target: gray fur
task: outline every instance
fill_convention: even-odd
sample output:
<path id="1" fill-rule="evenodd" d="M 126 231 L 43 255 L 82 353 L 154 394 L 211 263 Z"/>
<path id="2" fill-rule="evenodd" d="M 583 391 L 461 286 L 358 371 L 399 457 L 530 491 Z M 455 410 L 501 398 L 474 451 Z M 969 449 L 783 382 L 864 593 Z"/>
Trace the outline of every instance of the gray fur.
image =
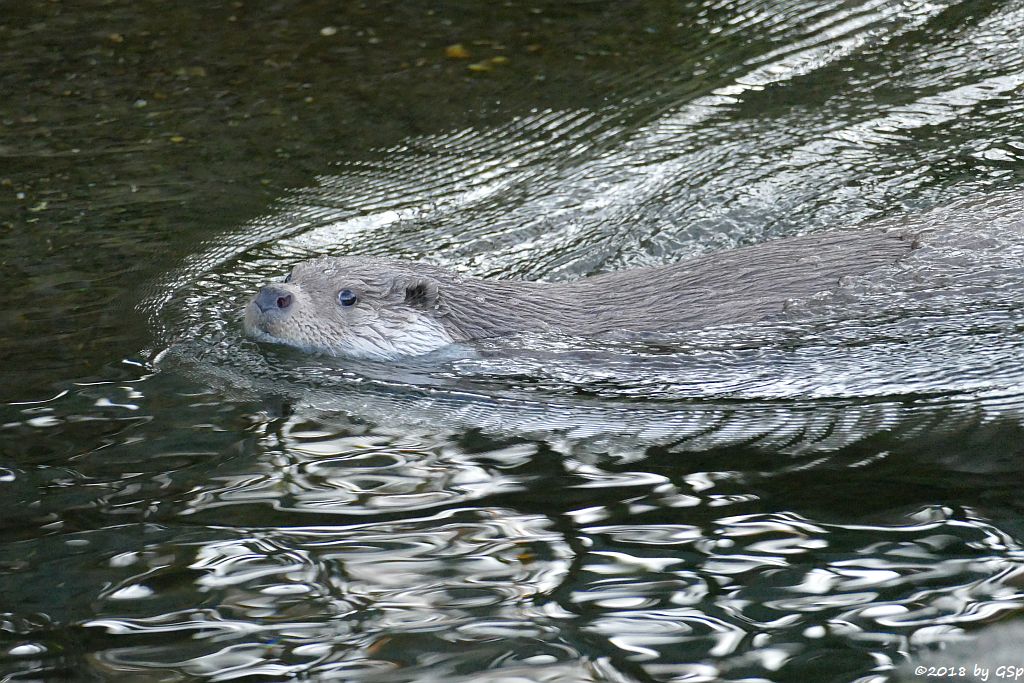
<path id="1" fill-rule="evenodd" d="M 865 274 L 903 259 L 916 245 L 915 238 L 902 233 L 875 231 L 843 232 L 784 239 L 704 256 L 675 264 L 605 274 L 566 283 L 473 279 L 430 265 L 365 257 L 320 258 L 296 265 L 289 284 L 274 285 L 295 296 L 295 304 L 287 311 L 262 312 L 251 302 L 246 312 L 246 329 L 256 338 L 339 355 L 386 358 L 426 352 L 450 343 L 531 331 L 554 331 L 583 337 L 614 331 L 668 333 L 726 323 L 758 321 L 780 313 L 787 300 L 802 298 L 835 288 L 841 278 Z M 357 305 L 343 308 L 337 302 L 338 291 L 350 288 L 360 296 Z"/>

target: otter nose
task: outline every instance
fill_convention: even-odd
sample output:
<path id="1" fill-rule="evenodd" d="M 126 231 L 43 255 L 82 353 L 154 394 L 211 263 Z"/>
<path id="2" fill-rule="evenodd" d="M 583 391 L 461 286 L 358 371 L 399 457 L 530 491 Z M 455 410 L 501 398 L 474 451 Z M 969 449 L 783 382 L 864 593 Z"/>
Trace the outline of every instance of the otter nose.
<path id="1" fill-rule="evenodd" d="M 289 308 L 293 301 L 293 296 L 283 289 L 273 286 L 265 286 L 260 288 L 254 300 L 257 307 L 263 312 L 267 312 L 274 309 L 284 310 Z"/>

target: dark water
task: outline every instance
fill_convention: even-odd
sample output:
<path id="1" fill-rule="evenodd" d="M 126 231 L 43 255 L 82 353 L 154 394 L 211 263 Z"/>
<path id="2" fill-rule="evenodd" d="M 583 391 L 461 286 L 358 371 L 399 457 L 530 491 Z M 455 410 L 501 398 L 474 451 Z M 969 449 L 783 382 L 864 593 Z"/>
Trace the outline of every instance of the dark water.
<path id="1" fill-rule="evenodd" d="M 1024 1 L 859 2 L 217 3 L 179 7 L 157 2 L 0 3 L 0 264 L 5 272 L 0 428 L 0 680 L 714 681 L 887 681 L 899 666 L 980 632 L 980 644 L 957 651 L 995 665 L 1024 666 L 1024 654 L 985 638 L 991 623 L 1012 634 L 1024 604 L 1024 519 L 1019 491 L 1024 467 Z M 666 261 L 754 242 L 874 222 L 911 226 L 933 236 L 908 262 L 792 306 L 772 324 L 726 326 L 663 340 L 575 340 L 548 336 L 498 340 L 442 357 L 383 364 L 311 357 L 243 339 L 238 311 L 254 287 L 312 254 L 376 254 L 421 259 L 478 275 L 559 279 Z M 444 54 L 461 42 L 469 59 Z"/>

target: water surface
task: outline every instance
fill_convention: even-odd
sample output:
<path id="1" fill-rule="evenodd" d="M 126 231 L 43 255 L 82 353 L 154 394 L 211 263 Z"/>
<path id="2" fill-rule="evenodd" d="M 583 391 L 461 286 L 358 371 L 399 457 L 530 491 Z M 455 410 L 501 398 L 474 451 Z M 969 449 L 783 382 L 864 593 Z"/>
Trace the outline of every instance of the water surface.
<path id="1" fill-rule="evenodd" d="M 16 6 L 0 22 L 0 83 L 11 96 L 0 105 L 0 241 L 8 274 L 0 472 L 0 674 L 6 680 L 274 680 L 461 681 L 888 680 L 903 661 L 1001 620 L 1013 624 L 1022 604 L 1020 512 L 1024 223 L 1020 186 L 1024 151 L 1024 3 L 946 2 L 509 3 L 501 6 L 297 3 L 215 5 L 202 12 L 145 3 Z M 478 276 L 568 279 L 802 234 L 883 223 L 932 235 L 909 261 L 792 306 L 772 323 L 718 327 L 665 339 L 572 339 L 538 335 L 483 343 L 463 353 L 386 364 L 313 357 L 244 339 L 238 312 L 254 288 L 313 254 L 363 254 L 420 259 Z M 459 42 L 470 58 L 445 56 Z"/>

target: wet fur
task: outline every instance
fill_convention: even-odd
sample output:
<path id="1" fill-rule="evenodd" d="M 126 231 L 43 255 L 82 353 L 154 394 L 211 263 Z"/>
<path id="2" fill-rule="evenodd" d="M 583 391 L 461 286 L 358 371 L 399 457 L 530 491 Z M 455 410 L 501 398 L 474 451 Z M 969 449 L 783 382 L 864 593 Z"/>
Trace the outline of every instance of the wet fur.
<path id="1" fill-rule="evenodd" d="M 576 336 L 591 336 L 613 331 L 668 333 L 726 323 L 758 321 L 780 313 L 787 300 L 802 298 L 837 287 L 841 278 L 860 275 L 901 260 L 917 245 L 915 237 L 903 233 L 875 231 L 850 231 L 783 239 L 700 257 L 675 264 L 604 274 L 565 283 L 473 279 L 430 265 L 364 257 L 320 258 L 297 265 L 289 285 L 278 285 L 296 296 L 295 311 L 279 320 L 263 320 L 251 303 L 246 314 L 247 328 L 255 337 L 334 354 L 386 358 L 428 352 L 445 344 L 531 331 L 555 331 Z M 348 311 L 337 304 L 337 291 L 348 288 L 358 292 L 359 302 Z"/>

